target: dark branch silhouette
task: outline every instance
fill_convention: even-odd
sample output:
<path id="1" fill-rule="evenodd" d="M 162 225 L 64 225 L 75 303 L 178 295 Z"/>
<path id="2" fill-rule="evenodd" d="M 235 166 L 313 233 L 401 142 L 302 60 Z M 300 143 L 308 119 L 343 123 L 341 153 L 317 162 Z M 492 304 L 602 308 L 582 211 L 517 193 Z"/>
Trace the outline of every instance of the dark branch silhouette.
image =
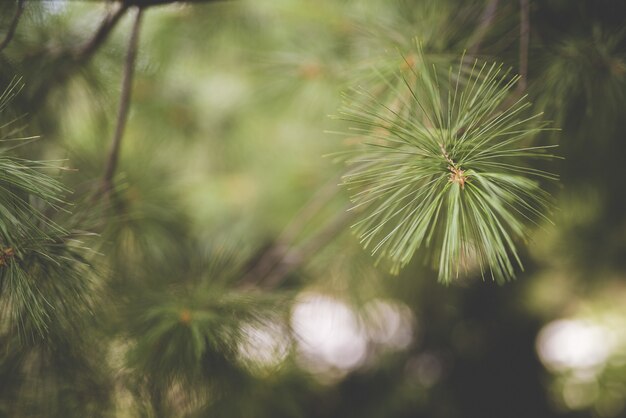
<path id="1" fill-rule="evenodd" d="M 0 51 L 2 51 L 11 41 L 15 33 L 20 17 L 23 12 L 24 8 L 24 0 L 18 0 L 17 4 L 17 8 L 13 17 L 7 32 L 4 38 L 0 44 Z"/>
<path id="2" fill-rule="evenodd" d="M 113 28 L 114 28 L 120 19 L 125 13 L 128 8 L 126 4 L 122 4 L 107 15 L 103 20 L 92 38 L 74 52 L 74 58 L 77 63 L 81 64 L 89 60 L 104 42 L 108 37 Z"/>
<path id="3" fill-rule="evenodd" d="M 143 8 L 138 7 L 133 25 L 126 58 L 123 76 L 121 94 L 115 130 L 102 181 L 102 193 L 106 195 L 110 192 L 113 186 L 113 177 L 118 164 L 121 143 L 127 121 L 130 104 L 133 77 L 138 45 L 140 27 L 143 12 Z"/>
<path id="4" fill-rule="evenodd" d="M 61 65 L 55 70 L 50 75 L 34 92 L 31 97 L 31 102 L 34 108 L 36 108 L 44 103 L 47 96 L 54 87 L 65 82 L 70 79 L 73 74 L 88 62 L 108 38 L 110 34 L 120 20 L 129 8 L 134 6 L 139 7 L 145 10 L 147 7 L 181 3 L 193 4 L 200 3 L 214 3 L 228 0 L 188 0 L 184 1 L 174 0 L 124 0 L 115 2 L 116 6 L 114 10 L 107 14 L 92 37 L 82 45 L 80 47 L 67 50 L 55 51 L 50 54 L 52 58 L 57 60 Z"/>
<path id="5" fill-rule="evenodd" d="M 262 286 L 268 288 L 275 288 L 286 278 L 288 274 L 307 264 L 316 254 L 343 232 L 353 219 L 354 212 L 349 211 L 347 207 L 342 210 L 312 237 L 298 248 L 292 248 L 285 252 L 276 265 L 265 277 L 261 277 L 259 283 Z"/>
<path id="6" fill-rule="evenodd" d="M 79 68 L 87 63 L 104 43 L 114 28 L 129 8 L 127 4 L 119 4 L 115 9 L 108 13 L 100 24 L 94 35 L 80 47 L 67 50 L 55 51 L 51 55 L 64 63 L 45 80 L 33 94 L 31 101 L 35 107 L 42 105 L 53 87 L 66 82 Z"/>
<path id="7" fill-rule="evenodd" d="M 229 1 L 227 0 L 122 0 L 122 3 L 127 6 L 138 6 L 144 8 L 144 9 L 148 7 L 172 4 L 179 4 L 208 3 L 213 3 L 223 1 Z"/>

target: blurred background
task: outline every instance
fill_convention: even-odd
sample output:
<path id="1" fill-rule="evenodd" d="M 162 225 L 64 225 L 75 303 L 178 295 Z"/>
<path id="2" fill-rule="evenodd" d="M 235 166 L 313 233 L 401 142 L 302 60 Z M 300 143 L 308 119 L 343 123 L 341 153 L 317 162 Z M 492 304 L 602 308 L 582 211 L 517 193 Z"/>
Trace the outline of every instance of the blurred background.
<path id="1" fill-rule="evenodd" d="M 15 343 L 3 324 L 0 363 L 0 417 L 497 417 L 626 417 L 626 192 L 624 170 L 626 141 L 626 3 L 612 0 L 472 1 L 436 0 L 230 0 L 153 5 L 157 1 L 111 2 L 50 0 L 0 3 L 0 39 L 9 33 L 17 10 L 23 8 L 14 33 L 0 53 L 0 91 L 18 77 L 25 86 L 0 116 L 4 137 L 34 135 L 42 137 L 11 152 L 30 159 L 64 160 L 60 178 L 73 192 L 67 195 L 73 215 L 58 218 L 60 223 L 98 234 L 86 240 L 92 250 L 91 313 L 75 319 L 80 327 L 59 329 L 54 338 Z M 350 232 L 352 220 L 347 192 L 337 186 L 346 167 L 332 158 L 355 140 L 331 133 L 348 127 L 334 118 L 347 87 L 372 85 L 373 75 L 396 71 L 415 53 L 414 37 L 422 41 L 425 55 L 446 67 L 459 61 L 462 53 L 489 62 L 501 63 L 524 76 L 522 89 L 559 131 L 546 132 L 540 141 L 557 144 L 562 159 L 548 166 L 562 178 L 550 191 L 556 199 L 553 224 L 537 225 L 532 240 L 522 245 L 524 269 L 513 282 L 500 285 L 480 277 L 463 277 L 447 286 L 437 283 L 437 273 L 417 260 L 395 276 L 378 267 Z M 116 124 L 127 50 L 136 9 L 130 3 L 144 5 L 128 116 L 111 198 L 94 205 L 93 193 L 101 179 Z"/>

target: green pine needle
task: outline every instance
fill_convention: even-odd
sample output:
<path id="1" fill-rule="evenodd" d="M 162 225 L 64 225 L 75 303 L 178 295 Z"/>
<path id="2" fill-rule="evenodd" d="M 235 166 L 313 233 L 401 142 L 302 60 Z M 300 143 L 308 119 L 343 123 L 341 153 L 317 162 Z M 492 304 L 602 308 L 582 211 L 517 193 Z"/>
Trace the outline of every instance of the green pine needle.
<path id="1" fill-rule="evenodd" d="M 528 140 L 546 128 L 546 124 L 538 121 L 540 115 L 524 116 L 530 105 L 524 97 L 510 103 L 510 91 L 520 77 L 507 74 L 500 65 L 475 63 L 469 68 L 461 61 L 456 71 L 448 70 L 448 82 L 443 85 L 438 76 L 441 70 L 427 64 L 422 57 L 407 63 L 407 68 L 397 74 L 401 84 L 387 83 L 395 92 L 391 102 L 360 88 L 348 95 L 340 117 L 352 123 L 361 141 L 361 146 L 348 152 L 349 171 L 344 177 L 345 186 L 351 191 L 354 209 L 363 209 L 364 215 L 353 227 L 362 244 L 380 258 L 389 260 L 394 273 L 407 264 L 419 249 L 439 271 L 438 279 L 446 283 L 463 273 L 477 269 L 501 282 L 515 276 L 515 265 L 523 267 L 515 243 L 528 237 L 527 221 L 547 220 L 549 194 L 540 188 L 539 179 L 557 180 L 554 174 L 527 165 L 528 159 L 556 157 L 548 152 L 549 146 L 533 146 Z"/>
<path id="2" fill-rule="evenodd" d="M 139 374 L 152 377 L 152 384 L 160 384 L 167 388 L 173 381 L 189 384 L 189 388 L 202 386 L 199 382 L 223 382 L 235 379 L 246 369 L 238 354 L 238 349 L 246 340 L 246 327 L 250 326 L 256 328 L 272 322 L 283 323 L 288 310 L 290 295 L 283 292 L 262 292 L 232 288 L 240 280 L 248 260 L 242 253 L 242 247 L 233 242 L 221 242 L 217 240 L 208 248 L 200 251 L 192 262 L 196 267 L 189 270 L 190 277 L 185 277 L 185 285 L 178 283 L 152 289 L 134 300 L 127 314 L 130 325 L 130 337 L 137 342 L 129 353 L 130 364 Z"/>
<path id="3" fill-rule="evenodd" d="M 93 284 L 91 278 L 91 268 L 86 258 L 86 249 L 67 231 L 52 219 L 53 215 L 66 206 L 63 197 L 68 191 L 60 182 L 43 171 L 62 168 L 50 161 L 32 161 L 7 155 L 8 149 L 0 149 L 0 312 L 3 320 L 1 324 L 27 340 L 34 340 L 39 337 L 60 341 L 68 338 L 70 332 L 79 333 L 82 320 L 91 315 L 93 304 Z M 19 80 L 13 80 L 0 97 L 0 112 L 6 109 L 10 101 L 21 88 Z M 14 138 L 2 138 L 0 141 L 21 141 Z M 30 138 L 22 138 L 21 143 Z"/>

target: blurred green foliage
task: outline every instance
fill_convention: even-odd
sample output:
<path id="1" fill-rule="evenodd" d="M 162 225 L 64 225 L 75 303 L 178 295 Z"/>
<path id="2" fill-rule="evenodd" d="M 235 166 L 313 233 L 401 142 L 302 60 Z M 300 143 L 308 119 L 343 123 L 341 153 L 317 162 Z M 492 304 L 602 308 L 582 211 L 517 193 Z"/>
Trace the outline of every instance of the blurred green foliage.
<path id="1" fill-rule="evenodd" d="M 38 269 L 40 264 L 52 270 L 26 275 L 24 286 L 38 291 L 50 321 L 38 338 L 23 338 L 15 328 L 15 308 L 5 279 L 0 292 L 0 416 L 13 417 L 464 417 L 618 417 L 626 415 L 626 303 L 626 197 L 623 180 L 626 85 L 625 3 L 610 0 L 530 1 L 530 42 L 527 77 L 529 98 L 561 131 L 541 133 L 538 140 L 558 145 L 562 161 L 534 166 L 559 172 L 562 184 L 550 190 L 556 201 L 555 225 L 539 225 L 518 249 L 526 271 L 516 271 L 518 279 L 501 287 L 472 273 L 446 287 L 437 284 L 437 272 L 415 259 L 396 277 L 377 267 L 350 232 L 347 195 L 336 187 L 345 167 L 324 156 L 344 150 L 356 140 L 324 133 L 347 130 L 345 123 L 326 117 L 337 112 L 343 91 L 402 68 L 404 57 L 415 57 L 414 37 L 422 40 L 425 56 L 445 68 L 464 53 L 519 70 L 520 10 L 518 2 L 436 0 L 293 0 L 175 3 L 145 9 L 130 108 L 112 195 L 96 199 L 115 123 L 131 18 L 126 12 L 103 42 L 88 56 L 83 52 L 105 16 L 115 13 L 117 2 L 27 1 L 12 40 L 0 53 L 0 89 L 19 76 L 26 85 L 1 114 L 2 139 L 41 135 L 41 139 L 4 151 L 2 159 L 61 160 L 68 170 L 43 170 L 59 179 L 58 189 L 70 212 L 50 210 L 33 201 L 32 213 L 43 213 L 91 252 L 73 246 L 45 244 L 61 264 L 24 258 L 10 268 Z M 0 37 L 4 36 L 14 14 L 16 2 L 0 3 Z M 493 20 L 484 12 L 495 3 Z M 2 180 L 10 172 L 0 164 Z"/>

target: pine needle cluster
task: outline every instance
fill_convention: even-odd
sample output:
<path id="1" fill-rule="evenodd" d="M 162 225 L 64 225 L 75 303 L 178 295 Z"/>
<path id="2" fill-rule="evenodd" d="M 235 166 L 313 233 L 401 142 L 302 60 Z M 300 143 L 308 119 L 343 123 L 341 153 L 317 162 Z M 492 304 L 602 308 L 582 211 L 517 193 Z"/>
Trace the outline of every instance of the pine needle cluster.
<path id="1" fill-rule="evenodd" d="M 129 336 L 132 343 L 127 357 L 128 363 L 141 387 L 151 394 L 150 402 L 155 410 L 164 410 L 172 407 L 192 409 L 219 396 L 222 391 L 235 388 L 249 376 L 249 366 L 241 356 L 240 346 L 248 340 L 246 328 L 259 329 L 269 323 L 284 323 L 289 298 L 281 292 L 268 293 L 233 288 L 242 273 L 245 261 L 241 248 L 229 243 L 219 243 L 200 253 L 190 269 L 190 277 L 185 277 L 184 283 L 170 284 L 163 288 L 155 288 L 134 300 L 126 316 L 129 320 Z M 168 398 L 178 388 L 184 391 L 175 395 L 176 401 Z"/>
<path id="2" fill-rule="evenodd" d="M 44 172 L 59 168 L 55 162 L 32 161 L 12 156 L 8 153 L 21 139 L 12 138 L 1 141 L 11 145 L 0 149 L 0 307 L 4 326 L 24 337 L 49 336 L 62 338 L 91 311 L 92 298 L 88 271 L 90 267 L 81 244 L 75 237 L 52 219 L 53 214 L 64 209 L 63 195 L 68 192 L 59 181 Z M 6 109 L 7 104 L 20 89 L 20 82 L 12 82 L 0 96 L 0 110 Z"/>
<path id="3" fill-rule="evenodd" d="M 350 122 L 360 138 L 360 146 L 349 151 L 347 162 L 350 168 L 343 181 L 351 193 L 354 209 L 362 209 L 364 214 L 353 227 L 362 244 L 381 259 L 390 260 L 392 272 L 397 272 L 410 261 L 419 249 L 438 271 L 439 280 L 446 283 L 461 275 L 478 269 L 483 276 L 487 272 L 494 280 L 503 281 L 515 277 L 515 264 L 522 267 L 515 241 L 528 238 L 527 221 L 547 220 L 549 194 L 541 188 L 540 179 L 557 180 L 555 174 L 529 166 L 528 159 L 555 158 L 547 151 L 552 146 L 534 145 L 530 142 L 536 133 L 548 129 L 539 114 L 527 116 L 531 104 L 524 97 L 511 99 L 511 91 L 520 76 L 512 76 L 499 65 L 475 62 L 467 66 L 464 57 L 454 71 L 450 68 L 446 84 L 440 81 L 441 68 L 429 65 L 421 54 L 416 60 L 405 60 L 405 67 L 396 72 L 398 82 L 385 80 L 395 100 L 382 99 L 364 88 L 356 88 L 348 95 L 339 117 Z"/>

